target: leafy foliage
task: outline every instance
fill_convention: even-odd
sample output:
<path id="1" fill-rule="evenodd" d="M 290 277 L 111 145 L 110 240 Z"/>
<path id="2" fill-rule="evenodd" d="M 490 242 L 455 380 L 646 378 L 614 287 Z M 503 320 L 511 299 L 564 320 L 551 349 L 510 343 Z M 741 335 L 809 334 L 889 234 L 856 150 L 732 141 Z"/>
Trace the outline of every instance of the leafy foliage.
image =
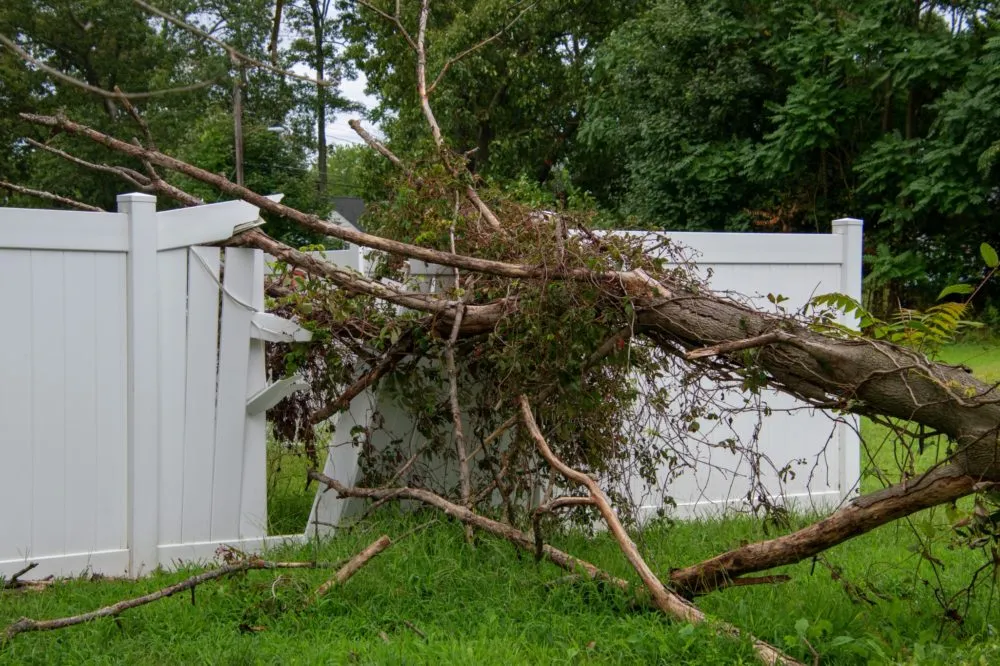
<path id="1" fill-rule="evenodd" d="M 849 335 L 857 335 L 852 328 L 839 323 L 837 319 L 841 314 L 856 319 L 860 329 L 860 335 L 916 348 L 926 352 L 935 352 L 945 345 L 954 342 L 965 329 L 982 327 L 981 323 L 964 318 L 971 313 L 971 301 L 973 296 L 988 283 L 1000 265 L 996 251 L 987 243 L 982 243 L 979 250 L 989 272 L 978 285 L 956 284 L 945 287 L 938 296 L 939 301 L 950 295 L 967 295 L 968 299 L 961 302 L 950 301 L 936 304 L 924 310 L 901 307 L 888 321 L 880 319 L 853 298 L 837 292 L 813 297 L 807 307 L 816 311 L 818 315 L 814 326 L 820 330 L 834 331 Z"/>
<path id="2" fill-rule="evenodd" d="M 866 218 L 869 307 L 888 317 L 900 299 L 915 307 L 930 303 L 943 286 L 970 277 L 977 264 L 966 239 L 981 238 L 996 245 L 997 131 L 1000 126 L 1000 81 L 996 65 L 1000 31 L 995 3 L 911 2 L 884 0 L 753 2 L 664 0 L 620 28 L 598 48 L 596 84 L 579 134 L 588 141 L 588 157 L 622 169 L 607 177 L 618 186 L 610 196 L 596 189 L 600 202 L 643 225 L 668 229 L 824 231 L 831 220 L 847 214 Z"/>

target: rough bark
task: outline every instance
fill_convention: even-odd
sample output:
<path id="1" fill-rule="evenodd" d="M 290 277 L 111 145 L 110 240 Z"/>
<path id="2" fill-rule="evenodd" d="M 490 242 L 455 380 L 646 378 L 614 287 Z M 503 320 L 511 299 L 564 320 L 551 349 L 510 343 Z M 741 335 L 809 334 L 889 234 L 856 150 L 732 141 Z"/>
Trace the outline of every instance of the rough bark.
<path id="1" fill-rule="evenodd" d="M 911 482 L 908 488 L 896 486 L 862 497 L 824 519 L 791 534 L 766 541 L 749 544 L 689 567 L 673 571 L 670 576 L 672 586 L 690 596 L 705 593 L 734 583 L 742 575 L 802 561 L 836 545 L 888 523 L 930 507 L 956 500 L 975 491 L 978 484 L 976 477 L 964 475 L 952 466 L 939 468 Z"/>
<path id="2" fill-rule="evenodd" d="M 873 340 L 835 338 L 758 311 L 711 293 L 646 303 L 638 317 L 641 330 L 663 344 L 674 344 L 689 349 L 735 342 L 781 330 L 780 340 L 760 348 L 756 361 L 774 387 L 816 404 L 835 405 L 860 414 L 877 414 L 915 421 L 952 438 L 957 444 L 952 462 L 958 470 L 982 480 L 1000 481 L 1000 451 L 996 434 L 1000 425 L 1000 394 L 994 385 L 985 384 L 961 368 L 928 361 L 922 354 L 891 344 Z"/>

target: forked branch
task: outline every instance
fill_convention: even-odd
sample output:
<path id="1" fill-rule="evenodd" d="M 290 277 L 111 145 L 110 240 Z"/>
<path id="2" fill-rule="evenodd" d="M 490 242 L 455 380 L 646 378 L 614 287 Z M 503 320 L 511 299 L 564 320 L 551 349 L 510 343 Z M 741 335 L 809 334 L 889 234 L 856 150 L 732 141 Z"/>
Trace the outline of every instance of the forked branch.
<path id="1" fill-rule="evenodd" d="M 522 395 L 519 400 L 523 422 L 542 456 L 550 466 L 569 480 L 587 488 L 590 498 L 604 519 L 627 559 L 639 575 L 658 608 L 666 614 L 682 621 L 698 624 L 709 622 L 707 616 L 690 602 L 666 588 L 644 560 L 618 518 L 605 493 L 593 478 L 568 466 L 552 452 L 536 423 L 527 398 Z M 757 639 L 753 639 L 755 650 L 761 661 L 766 664 L 800 664 L 773 646 Z M 730 625 L 722 625 L 722 629 L 727 633 L 738 635 L 739 631 Z"/>

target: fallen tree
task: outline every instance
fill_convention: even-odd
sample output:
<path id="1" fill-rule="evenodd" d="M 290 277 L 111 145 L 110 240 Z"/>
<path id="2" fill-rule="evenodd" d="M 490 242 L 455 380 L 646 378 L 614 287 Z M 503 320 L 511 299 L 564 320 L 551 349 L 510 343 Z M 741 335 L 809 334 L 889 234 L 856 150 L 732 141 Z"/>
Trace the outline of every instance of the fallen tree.
<path id="1" fill-rule="evenodd" d="M 383 253 L 377 279 L 318 260 L 255 229 L 242 234 L 235 242 L 265 251 L 321 283 L 306 289 L 294 282 L 270 284 L 275 303 L 330 333 L 325 358 L 334 352 L 352 360 L 326 384 L 339 389 L 309 408 L 307 428 L 320 423 L 373 383 L 404 376 L 409 387 L 402 397 L 439 441 L 436 450 L 369 461 L 371 488 L 348 488 L 314 472 L 311 477 L 344 495 L 385 502 L 410 498 L 434 506 L 470 525 L 497 534 L 564 567 L 582 566 L 593 577 L 603 574 L 518 528 L 517 497 L 527 493 L 538 477 L 564 465 L 571 481 L 586 485 L 591 499 L 576 505 L 600 504 L 604 518 L 619 538 L 625 531 L 611 507 L 621 498 L 602 496 L 586 478 L 614 473 L 613 463 L 636 457 L 683 466 L 684 450 L 643 447 L 622 437 L 626 409 L 640 397 L 625 379 L 635 372 L 648 379 L 667 373 L 689 388 L 702 378 L 755 393 L 765 386 L 792 395 L 806 405 L 837 412 L 889 418 L 921 427 L 921 442 L 937 436 L 946 450 L 940 464 L 854 501 L 825 518 L 797 532 L 745 546 L 672 572 L 661 584 L 623 540 L 623 548 L 662 610 L 683 616 L 692 597 L 737 584 L 745 575 L 804 560 L 879 526 L 989 488 L 1000 481 L 1000 393 L 962 368 L 933 361 L 911 348 L 863 336 L 800 314 L 766 313 L 711 290 L 679 260 L 673 268 L 638 241 L 591 234 L 585 215 L 541 213 L 481 184 L 465 167 L 463 156 L 451 153 L 434 117 L 427 85 L 425 31 L 430 2 L 423 0 L 414 36 L 404 30 L 401 16 L 387 14 L 416 52 L 420 101 L 433 141 L 427 167 L 408 163 L 362 130 L 358 134 L 398 169 L 385 188 L 396 197 L 373 208 L 374 234 L 335 225 L 157 150 L 151 136 L 129 142 L 61 116 L 21 115 L 25 120 L 56 132 L 81 136 L 144 165 L 145 172 L 84 162 L 81 166 L 114 173 L 136 186 L 191 206 L 199 201 L 157 172 L 157 168 L 205 183 L 312 231 Z M 408 483 L 421 456 L 448 452 L 462 469 L 458 502 Z M 453 285 L 433 293 L 417 293 L 405 284 L 405 260 L 417 260 L 452 269 Z M 684 434 L 700 412 L 726 410 L 712 396 L 690 388 L 695 396 L 672 427 Z M 500 495 L 507 522 L 488 517 L 495 493 Z M 477 388 L 462 403 L 458 381 Z M 766 647 L 759 651 L 766 662 L 784 658 Z M 529 401 L 540 419 L 521 419 Z M 334 373 L 330 365 L 317 361 L 318 372 Z M 463 418 L 473 418 L 474 426 L 463 431 Z M 447 386 L 447 400 L 436 397 Z"/>

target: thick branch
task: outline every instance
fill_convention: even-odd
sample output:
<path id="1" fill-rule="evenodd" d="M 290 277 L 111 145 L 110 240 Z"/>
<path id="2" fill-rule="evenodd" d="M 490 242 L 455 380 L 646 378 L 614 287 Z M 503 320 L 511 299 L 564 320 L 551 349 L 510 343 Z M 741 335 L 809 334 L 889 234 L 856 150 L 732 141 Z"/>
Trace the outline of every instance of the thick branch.
<path id="1" fill-rule="evenodd" d="M 702 594 L 726 585 L 739 576 L 801 561 L 845 541 L 888 523 L 933 506 L 954 501 L 975 491 L 979 479 L 964 475 L 953 467 L 940 467 L 920 478 L 867 495 L 822 520 L 794 533 L 766 541 L 750 544 L 689 567 L 674 571 L 670 577 L 672 585 L 688 594 Z"/>

